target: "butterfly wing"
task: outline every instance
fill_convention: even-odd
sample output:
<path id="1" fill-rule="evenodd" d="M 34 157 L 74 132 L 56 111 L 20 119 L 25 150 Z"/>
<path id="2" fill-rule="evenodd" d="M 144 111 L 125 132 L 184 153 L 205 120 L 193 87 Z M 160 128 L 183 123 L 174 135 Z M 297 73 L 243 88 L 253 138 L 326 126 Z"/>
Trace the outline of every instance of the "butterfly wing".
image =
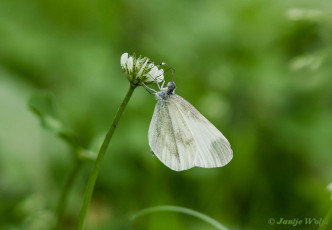
<path id="1" fill-rule="evenodd" d="M 178 95 L 174 95 L 173 100 L 174 104 L 178 107 L 178 111 L 180 111 L 190 129 L 192 136 L 195 141 L 197 148 L 196 152 L 194 165 L 200 167 L 206 168 L 221 167 L 229 163 L 233 156 L 232 150 L 229 142 L 219 130 L 188 102 L 184 99 Z"/>
<path id="2" fill-rule="evenodd" d="M 180 171 L 194 167 L 195 154 L 197 147 L 191 134 L 190 130 L 181 113 L 172 101 L 173 100 L 159 100 L 156 106 L 149 129 L 149 144 L 152 151 L 159 159 L 162 162 L 168 167 L 176 171 Z"/>
<path id="3" fill-rule="evenodd" d="M 229 143 L 219 130 L 216 128 L 188 102 L 178 95 L 171 95 L 165 100 L 159 100 L 156 106 L 149 130 L 149 142 L 151 149 L 154 153 L 165 165 L 174 170 L 179 171 L 188 169 L 195 166 L 208 168 L 225 166 L 232 158 L 232 151 Z"/>

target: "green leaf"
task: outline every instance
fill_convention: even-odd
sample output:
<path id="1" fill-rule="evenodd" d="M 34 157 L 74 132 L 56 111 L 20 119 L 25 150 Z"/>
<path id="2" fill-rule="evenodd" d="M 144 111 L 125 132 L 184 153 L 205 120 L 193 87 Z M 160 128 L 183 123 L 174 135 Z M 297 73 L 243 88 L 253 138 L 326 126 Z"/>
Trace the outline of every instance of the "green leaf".
<path id="1" fill-rule="evenodd" d="M 38 92 L 31 95 L 28 104 L 30 108 L 39 118 L 42 126 L 45 128 L 57 133 L 64 132 L 64 127 L 63 123 L 59 117 L 55 104 L 53 95 L 50 92 L 44 91 L 40 92 Z"/>
<path id="2" fill-rule="evenodd" d="M 35 93 L 31 95 L 28 103 L 29 107 L 39 118 L 42 126 L 46 129 L 50 130 L 56 134 L 71 147 L 72 147 L 75 153 L 79 159 L 84 160 L 95 160 L 98 153 L 83 148 L 80 144 L 75 133 L 67 129 L 61 119 L 58 112 L 53 94 L 50 92 L 45 91 L 41 91 Z"/>

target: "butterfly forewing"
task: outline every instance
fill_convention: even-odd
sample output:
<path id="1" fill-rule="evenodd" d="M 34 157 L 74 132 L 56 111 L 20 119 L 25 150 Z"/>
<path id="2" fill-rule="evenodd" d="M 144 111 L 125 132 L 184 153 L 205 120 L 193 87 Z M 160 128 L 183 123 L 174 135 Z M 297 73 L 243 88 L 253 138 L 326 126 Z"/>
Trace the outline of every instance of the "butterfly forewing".
<path id="1" fill-rule="evenodd" d="M 156 106 L 149 130 L 149 144 L 151 149 L 154 153 L 165 165 L 174 170 L 179 171 L 188 169 L 194 166 L 194 161 L 197 149 L 196 143 L 193 138 L 189 128 L 185 121 L 185 119 L 172 100 L 159 100 Z"/>
<path id="2" fill-rule="evenodd" d="M 149 129 L 149 143 L 152 150 L 159 159 L 167 166 L 174 170 L 179 171 L 188 169 L 194 166 L 208 168 L 225 166 L 232 158 L 232 151 L 229 143 L 219 130 L 215 127 L 188 102 L 178 95 L 170 95 L 167 99 L 158 101 Z"/>

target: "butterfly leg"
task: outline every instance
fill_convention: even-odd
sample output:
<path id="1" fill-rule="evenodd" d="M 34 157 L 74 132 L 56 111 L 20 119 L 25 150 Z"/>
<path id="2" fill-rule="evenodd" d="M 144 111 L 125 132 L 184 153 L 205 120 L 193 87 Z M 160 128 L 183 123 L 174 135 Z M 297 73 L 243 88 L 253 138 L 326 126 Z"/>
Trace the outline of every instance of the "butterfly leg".
<path id="1" fill-rule="evenodd" d="M 150 94 L 155 95 L 153 94 L 157 93 L 157 91 L 149 87 L 142 82 L 140 82 L 146 91 Z"/>

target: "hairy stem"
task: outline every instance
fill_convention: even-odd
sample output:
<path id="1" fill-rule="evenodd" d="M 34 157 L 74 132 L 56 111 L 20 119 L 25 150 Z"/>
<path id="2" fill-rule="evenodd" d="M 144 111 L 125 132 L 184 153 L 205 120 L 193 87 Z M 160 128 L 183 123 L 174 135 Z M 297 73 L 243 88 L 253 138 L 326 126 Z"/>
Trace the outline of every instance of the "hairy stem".
<path id="1" fill-rule="evenodd" d="M 78 230 L 82 230 L 84 225 L 84 222 L 89 204 L 91 199 L 95 184 L 98 175 L 101 167 L 102 162 L 110 141 L 117 126 L 120 118 L 128 102 L 131 97 L 133 92 L 136 87 L 137 86 L 131 85 L 130 85 L 129 89 L 113 120 L 112 124 L 107 134 L 106 135 L 104 140 L 100 149 L 96 160 L 92 171 L 89 178 L 87 186 L 85 191 L 84 198 L 79 217 L 78 224 L 76 229 Z"/>

